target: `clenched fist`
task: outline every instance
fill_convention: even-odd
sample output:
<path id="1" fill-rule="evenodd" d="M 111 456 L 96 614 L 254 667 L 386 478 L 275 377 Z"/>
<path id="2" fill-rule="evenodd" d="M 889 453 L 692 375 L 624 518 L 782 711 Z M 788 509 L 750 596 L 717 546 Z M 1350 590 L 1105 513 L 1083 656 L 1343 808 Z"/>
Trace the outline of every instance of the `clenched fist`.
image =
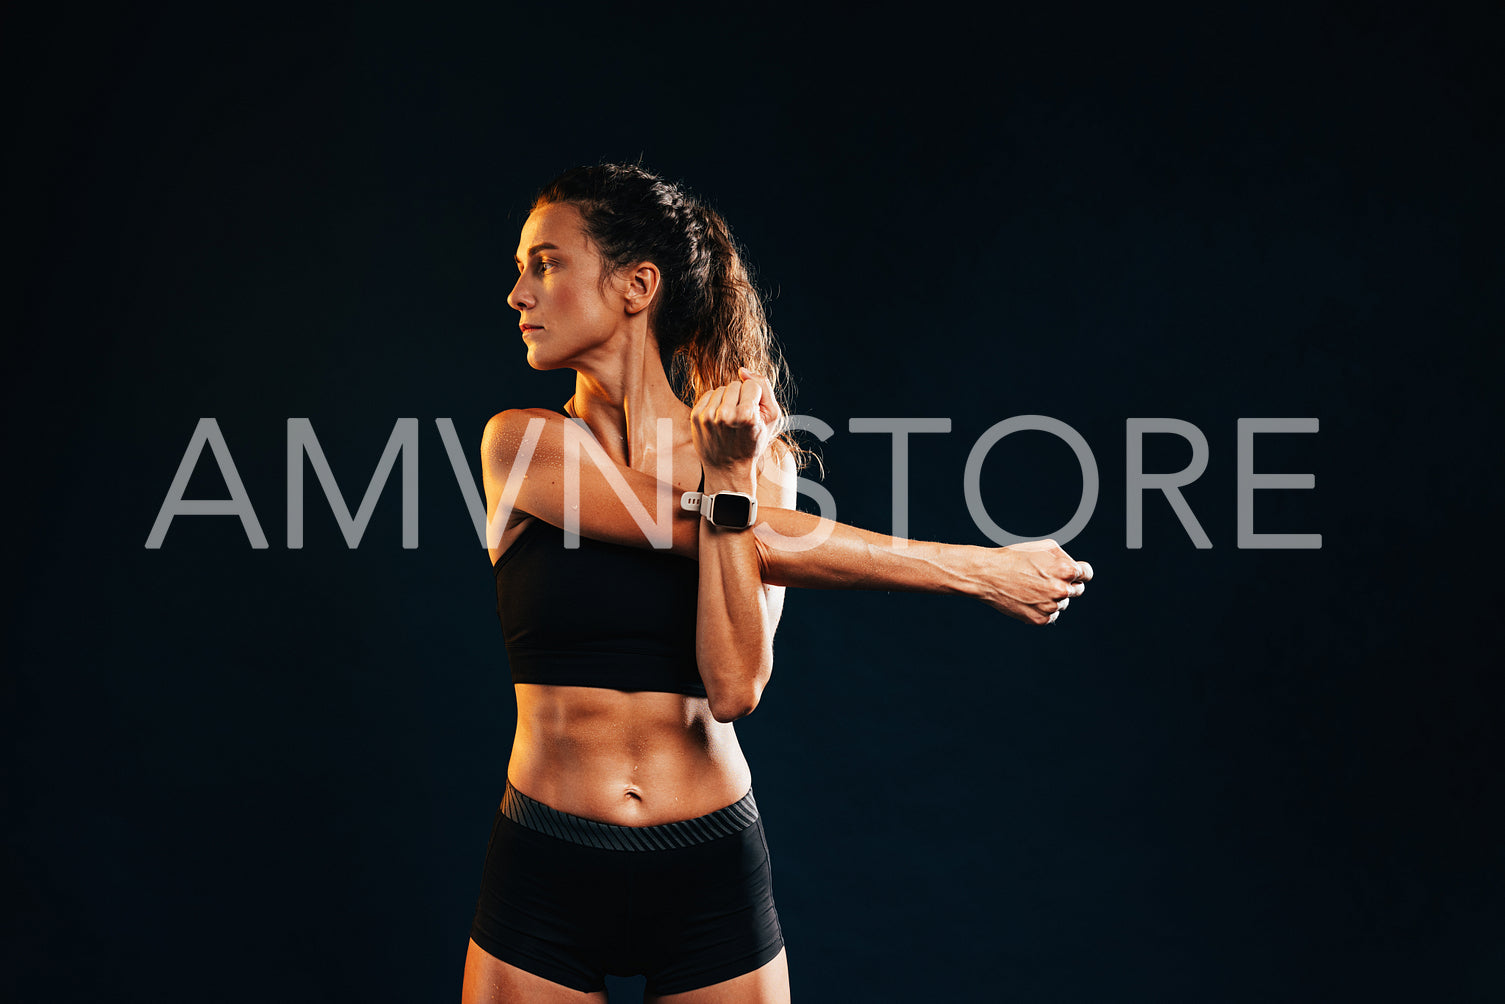
<path id="1" fill-rule="evenodd" d="M 1092 566 L 1084 561 L 1075 561 L 1053 540 L 1048 539 L 984 550 L 979 598 L 1007 615 L 1035 624 L 1052 624 L 1067 607 L 1071 598 L 1081 596 L 1093 574 Z"/>
<path id="2" fill-rule="evenodd" d="M 726 471 L 754 470 L 758 459 L 769 445 L 782 414 L 767 378 L 740 367 L 741 380 L 706 391 L 691 408 L 691 419 L 694 442 L 703 464 L 707 469 Z"/>

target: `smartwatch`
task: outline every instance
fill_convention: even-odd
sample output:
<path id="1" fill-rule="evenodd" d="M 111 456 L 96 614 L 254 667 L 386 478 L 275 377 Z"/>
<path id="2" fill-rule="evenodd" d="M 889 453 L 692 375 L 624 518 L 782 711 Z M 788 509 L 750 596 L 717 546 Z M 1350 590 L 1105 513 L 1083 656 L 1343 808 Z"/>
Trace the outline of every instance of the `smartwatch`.
<path id="1" fill-rule="evenodd" d="M 731 491 L 723 491 L 710 494 L 688 492 L 683 495 L 680 508 L 687 511 L 698 511 L 714 526 L 725 529 L 746 530 L 756 523 L 757 503 L 755 496 L 746 493 Z"/>

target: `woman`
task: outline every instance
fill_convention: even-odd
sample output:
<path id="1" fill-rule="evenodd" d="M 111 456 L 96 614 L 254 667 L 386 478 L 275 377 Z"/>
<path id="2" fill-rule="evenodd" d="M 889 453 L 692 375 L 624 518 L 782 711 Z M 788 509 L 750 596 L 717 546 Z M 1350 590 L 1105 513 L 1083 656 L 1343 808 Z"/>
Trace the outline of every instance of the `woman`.
<path id="1" fill-rule="evenodd" d="M 494 415 L 483 437 L 483 463 L 498 600 L 517 697 L 518 723 L 503 801 L 496 817 L 466 963 L 464 1001 L 604 1001 L 604 974 L 646 973 L 648 999 L 678 1002 L 788 1000 L 788 976 L 760 818 L 732 722 L 754 710 L 772 671 L 772 641 L 787 586 L 924 590 L 972 595 L 1007 613 L 1039 624 L 1052 621 L 1092 574 L 1049 542 L 1006 549 L 903 542 L 796 511 L 794 485 L 801 450 L 777 429 L 783 367 L 756 294 L 723 220 L 678 188 L 634 166 L 605 165 L 568 171 L 540 193 L 522 230 L 516 256 L 520 276 L 510 296 L 532 368 L 576 370 L 576 393 L 561 410 L 519 409 Z"/>

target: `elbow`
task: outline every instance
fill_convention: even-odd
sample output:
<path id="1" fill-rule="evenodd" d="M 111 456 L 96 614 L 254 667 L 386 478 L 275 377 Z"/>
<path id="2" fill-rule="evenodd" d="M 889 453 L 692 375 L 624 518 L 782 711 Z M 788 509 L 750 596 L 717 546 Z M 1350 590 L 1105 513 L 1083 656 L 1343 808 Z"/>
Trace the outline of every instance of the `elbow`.
<path id="1" fill-rule="evenodd" d="M 743 718 L 752 713 L 757 703 L 756 699 L 740 700 L 733 700 L 723 699 L 719 701 L 712 701 L 710 705 L 712 717 L 719 723 L 726 724 Z"/>
<path id="2" fill-rule="evenodd" d="M 729 723 L 750 715 L 758 706 L 766 676 L 762 676 L 759 680 L 752 682 L 751 686 L 736 688 L 719 688 L 708 694 L 708 701 L 713 718 L 720 723 Z"/>

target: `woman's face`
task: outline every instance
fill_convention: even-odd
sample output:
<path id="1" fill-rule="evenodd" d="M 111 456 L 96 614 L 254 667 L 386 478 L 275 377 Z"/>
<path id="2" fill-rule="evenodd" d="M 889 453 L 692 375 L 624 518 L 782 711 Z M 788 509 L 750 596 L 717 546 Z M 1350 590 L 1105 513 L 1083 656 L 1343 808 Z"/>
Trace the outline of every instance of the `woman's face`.
<path id="1" fill-rule="evenodd" d="M 567 204 L 547 204 L 533 211 L 523 226 L 515 257 L 520 274 L 507 302 L 520 313 L 520 327 L 532 368 L 546 370 L 575 365 L 610 338 L 624 319 L 620 297 L 613 306 L 614 284 L 601 285 L 601 259 L 585 235 L 578 210 Z"/>

